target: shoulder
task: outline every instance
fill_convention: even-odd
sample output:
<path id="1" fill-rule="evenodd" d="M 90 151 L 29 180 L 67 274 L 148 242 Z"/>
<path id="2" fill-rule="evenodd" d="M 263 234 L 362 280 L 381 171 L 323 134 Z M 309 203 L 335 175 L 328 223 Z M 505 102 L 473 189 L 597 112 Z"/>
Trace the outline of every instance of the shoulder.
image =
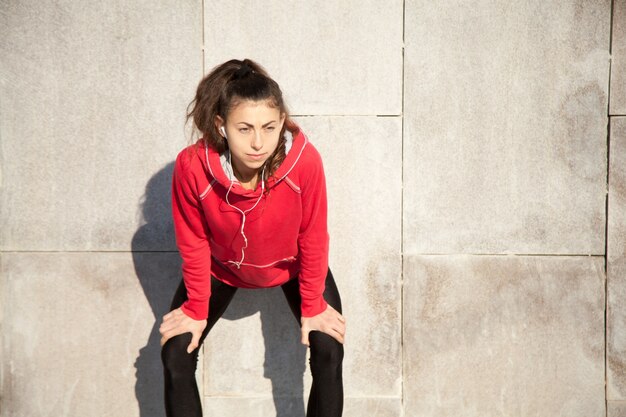
<path id="1" fill-rule="evenodd" d="M 309 139 L 305 137 L 305 141 L 303 146 L 302 151 L 297 164 L 297 168 L 305 171 L 322 169 L 323 164 L 321 155 L 317 148 L 313 144 Z"/>
<path id="2" fill-rule="evenodd" d="M 174 167 L 174 175 L 181 179 L 188 179 L 196 176 L 199 172 L 203 172 L 201 157 L 202 150 L 204 149 L 200 143 L 195 143 L 197 144 L 190 145 L 180 151 L 177 156 Z"/>
<path id="3" fill-rule="evenodd" d="M 318 149 L 309 141 L 307 139 L 302 149 L 295 167 L 292 179 L 296 180 L 300 186 L 306 188 L 308 185 L 317 184 L 324 181 L 324 171 L 322 157 Z"/>
<path id="4" fill-rule="evenodd" d="M 316 147 L 309 141 L 306 145 L 303 151 L 303 156 L 304 160 L 308 163 L 321 164 L 322 162 L 322 158 L 320 153 Z"/>

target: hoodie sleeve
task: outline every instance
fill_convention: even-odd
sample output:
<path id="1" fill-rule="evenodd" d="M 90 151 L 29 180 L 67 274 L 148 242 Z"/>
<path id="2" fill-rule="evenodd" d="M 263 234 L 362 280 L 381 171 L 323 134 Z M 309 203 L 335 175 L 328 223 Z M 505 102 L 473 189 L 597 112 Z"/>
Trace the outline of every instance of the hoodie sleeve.
<path id="1" fill-rule="evenodd" d="M 325 286 L 325 280 L 328 270 L 329 235 L 327 229 L 327 203 L 325 177 L 321 157 L 315 148 L 309 144 L 310 149 L 305 158 L 301 179 L 302 197 L 302 219 L 298 239 L 301 266 L 300 275 L 301 312 L 303 317 L 312 317 L 326 310 L 327 304 L 323 297 Z"/>
<path id="2" fill-rule="evenodd" d="M 208 315 L 208 307 L 211 290 L 211 271 L 211 259 L 208 228 L 197 193 L 190 167 L 190 155 L 187 148 L 177 156 L 173 175 L 172 192 L 172 212 L 177 246 L 182 259 L 182 268 L 183 278 L 187 291 L 188 299 L 181 307 L 182 311 L 191 318 L 198 320 L 206 319 Z"/>

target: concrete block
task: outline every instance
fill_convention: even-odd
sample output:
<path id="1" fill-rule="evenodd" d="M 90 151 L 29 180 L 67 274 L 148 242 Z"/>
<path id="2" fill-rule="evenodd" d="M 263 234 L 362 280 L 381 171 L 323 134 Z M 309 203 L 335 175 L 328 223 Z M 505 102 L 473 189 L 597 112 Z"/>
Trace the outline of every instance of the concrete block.
<path id="1" fill-rule="evenodd" d="M 607 417 L 626 417 L 626 401 L 607 401 Z"/>
<path id="2" fill-rule="evenodd" d="M 327 2 L 318 0 L 307 2 L 298 1 L 246 3 L 210 2 L 205 6 L 205 67 L 207 72 L 216 65 L 230 59 L 252 58 L 262 64 L 283 88 L 293 113 L 300 115 L 399 115 L 402 110 L 402 92 L 403 2 L 398 0 L 386 2 L 384 6 L 374 0 L 360 1 Z"/>
<path id="3" fill-rule="evenodd" d="M 237 417 L 243 415 L 254 417 L 265 417 L 269 416 L 284 417 L 305 417 L 305 412 L 301 399 L 287 398 L 274 399 L 265 397 L 251 397 L 239 398 L 219 397 L 213 398 L 205 397 L 205 403 L 204 414 L 208 416 L 217 415 L 225 417 Z M 401 398 L 349 398 L 344 399 L 344 417 L 360 417 L 368 415 L 379 417 L 394 417 L 401 416 Z"/>
<path id="4" fill-rule="evenodd" d="M 305 417 L 304 407 L 302 402 L 302 398 L 286 398 L 274 399 L 271 397 L 205 397 L 204 402 L 203 415 L 208 416 L 238 417 L 243 415 L 253 417 L 264 417 L 268 416 L 285 417 Z"/>
<path id="5" fill-rule="evenodd" d="M 327 179 L 329 207 L 330 265 L 342 297 L 343 310 L 348 322 L 344 373 L 346 397 L 401 396 L 400 307 L 400 291 L 401 259 L 400 255 L 401 147 L 401 124 L 399 118 L 351 117 L 311 117 L 296 119 L 322 155 Z M 310 374 L 306 359 L 306 351 L 299 343 L 299 331 L 280 289 L 269 290 L 240 290 L 222 319 L 214 328 L 205 343 L 205 406 L 207 410 L 222 406 L 208 404 L 214 401 L 221 405 L 222 397 L 246 398 L 264 396 L 300 398 L 309 394 Z M 355 147 L 355 140 L 345 140 L 358 131 L 368 132 Z M 285 412 L 292 406 L 283 405 L 279 412 Z"/>
<path id="6" fill-rule="evenodd" d="M 608 211 L 607 273 L 607 400 L 626 400 L 626 250 L 626 117 L 611 117 L 609 184 Z"/>
<path id="7" fill-rule="evenodd" d="M 545 257 L 479 256 L 405 256 L 403 305 L 404 341 L 404 396 L 405 416 L 499 416 L 560 415 L 587 417 L 605 415 L 604 370 L 604 259 L 600 257 Z"/>
<path id="8" fill-rule="evenodd" d="M 609 115 L 626 115 L 626 2 L 622 1 L 613 1 L 612 35 L 611 52 L 612 57 L 611 70 L 610 102 Z"/>
<path id="9" fill-rule="evenodd" d="M 404 161 L 404 249 L 406 253 L 439 253 L 604 254 L 606 158 L 610 0 L 588 3 L 583 1 L 545 3 L 537 0 L 513 3 L 493 0 L 438 3 L 419 0 L 406 2 L 405 54 Z"/>
<path id="10" fill-rule="evenodd" d="M 187 142 L 184 130 L 185 109 L 202 74 L 201 35 L 201 3 L 196 1 L 126 2 L 118 0 L 98 3 L 65 0 L 54 2 L 3 2 L 0 6 L 0 31 L 1 45 L 0 122 L 2 181 L 0 197 L 0 249 L 5 250 L 129 250 L 133 236 L 139 227 L 151 223 L 133 249 L 173 250 L 173 240 L 163 237 L 172 231 L 169 219 L 169 179 L 173 157 Z"/>
<path id="11" fill-rule="evenodd" d="M 344 411 L 343 415 L 346 417 L 360 417 L 365 416 L 388 417 L 395 417 L 402 416 L 402 402 L 401 398 L 385 397 L 371 397 L 367 398 L 345 398 Z"/>
<path id="12" fill-rule="evenodd" d="M 1 296 L 2 334 L 1 384 L 3 417 L 52 415 L 85 416 L 164 416 L 162 372 L 158 328 L 162 315 L 168 311 L 170 300 L 179 281 L 180 262 L 174 253 L 29 253 L 2 253 L 0 268 L 2 292 Z"/>

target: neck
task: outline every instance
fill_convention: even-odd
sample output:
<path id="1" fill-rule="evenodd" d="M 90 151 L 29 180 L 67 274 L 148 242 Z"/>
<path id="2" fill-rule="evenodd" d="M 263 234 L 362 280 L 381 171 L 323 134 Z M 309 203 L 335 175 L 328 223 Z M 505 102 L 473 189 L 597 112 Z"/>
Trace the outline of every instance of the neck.
<path id="1" fill-rule="evenodd" d="M 236 168 L 235 164 L 232 164 L 233 172 L 235 176 L 242 186 L 247 189 L 256 189 L 259 181 L 259 174 L 258 170 L 249 171 L 249 172 L 244 171 L 243 173 Z"/>

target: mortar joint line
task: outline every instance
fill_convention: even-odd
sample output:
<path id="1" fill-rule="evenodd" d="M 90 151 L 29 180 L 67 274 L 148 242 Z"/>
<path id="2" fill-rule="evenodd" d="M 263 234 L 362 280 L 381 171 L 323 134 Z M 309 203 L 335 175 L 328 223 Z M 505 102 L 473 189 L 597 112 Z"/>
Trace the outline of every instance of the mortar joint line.
<path id="1" fill-rule="evenodd" d="M 610 8 L 609 31 L 609 49 L 607 99 L 607 121 L 606 144 L 606 174 L 605 185 L 606 189 L 605 200 L 605 235 L 604 268 L 605 275 L 604 286 L 604 362 L 603 366 L 604 370 L 605 412 L 606 417 L 608 414 L 608 374 L 607 363 L 608 357 L 607 353 L 608 347 L 607 341 L 608 341 L 607 329 L 608 325 L 608 269 L 609 229 L 609 205 L 610 197 L 609 193 L 610 185 L 610 150 L 611 128 L 611 116 L 610 111 L 611 105 L 611 84 L 612 62 L 612 48 L 613 24 L 615 1 L 611 0 Z"/>
<path id="2" fill-rule="evenodd" d="M 401 169 L 400 206 L 401 210 L 400 224 L 401 222 L 400 237 L 401 267 L 400 274 L 400 346 L 401 400 L 400 398 L 401 410 L 400 415 L 405 416 L 405 380 L 404 347 L 404 266 L 405 259 L 404 246 L 404 173 L 404 151 L 405 129 L 404 123 L 405 107 L 405 86 L 406 66 L 405 47 L 406 25 L 406 0 L 402 1 L 402 44 L 401 48 L 402 58 L 401 100 L 401 114 L 400 118 L 401 128 L 401 150 L 400 154 L 401 158 Z"/>

